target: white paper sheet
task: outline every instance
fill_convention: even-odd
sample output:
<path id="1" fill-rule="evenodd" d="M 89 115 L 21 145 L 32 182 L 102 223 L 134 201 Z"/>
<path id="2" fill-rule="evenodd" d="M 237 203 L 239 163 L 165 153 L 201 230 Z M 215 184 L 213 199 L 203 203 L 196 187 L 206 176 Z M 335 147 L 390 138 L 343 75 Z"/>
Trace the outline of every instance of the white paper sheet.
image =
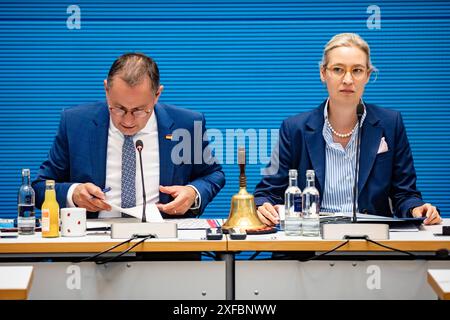
<path id="1" fill-rule="evenodd" d="M 112 207 L 112 209 L 118 212 L 122 212 L 127 214 L 133 217 L 137 218 L 141 220 L 142 218 L 142 213 L 143 207 L 141 206 L 143 205 L 130 208 L 122 208 L 109 202 L 105 201 L 107 203 Z M 160 212 L 156 206 L 155 204 L 147 204 L 146 207 L 146 218 L 147 222 L 161 222 L 164 220 L 163 219 Z"/>

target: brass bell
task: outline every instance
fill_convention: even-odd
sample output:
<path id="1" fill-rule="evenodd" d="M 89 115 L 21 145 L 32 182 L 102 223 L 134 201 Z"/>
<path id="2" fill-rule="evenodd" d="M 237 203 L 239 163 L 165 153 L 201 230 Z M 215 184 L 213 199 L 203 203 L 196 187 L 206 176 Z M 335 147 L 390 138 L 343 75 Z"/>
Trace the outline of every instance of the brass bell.
<path id="1" fill-rule="evenodd" d="M 222 226 L 222 228 L 225 232 L 233 228 L 238 228 L 243 229 L 246 231 L 256 231 L 268 228 L 265 224 L 260 221 L 257 215 L 256 207 L 253 195 L 247 192 L 246 187 L 246 178 L 245 171 L 246 155 L 244 147 L 239 147 L 238 152 L 238 162 L 240 169 L 240 173 L 239 182 L 240 188 L 239 192 L 232 196 L 230 212 L 227 221 Z"/>

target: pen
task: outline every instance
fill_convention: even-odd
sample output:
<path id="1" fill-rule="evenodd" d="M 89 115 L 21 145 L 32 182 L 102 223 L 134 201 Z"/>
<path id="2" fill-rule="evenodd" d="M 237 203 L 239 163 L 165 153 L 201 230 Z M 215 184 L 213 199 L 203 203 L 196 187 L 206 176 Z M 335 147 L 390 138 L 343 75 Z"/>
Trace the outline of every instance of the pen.
<path id="1" fill-rule="evenodd" d="M 101 192 L 105 193 L 109 192 L 111 189 L 111 187 L 108 187 L 101 190 L 103 191 Z"/>
<path id="2" fill-rule="evenodd" d="M 110 191 L 111 189 L 111 187 L 108 187 L 101 190 L 103 193 L 106 193 Z M 97 198 L 98 197 L 92 196 L 91 199 Z"/>

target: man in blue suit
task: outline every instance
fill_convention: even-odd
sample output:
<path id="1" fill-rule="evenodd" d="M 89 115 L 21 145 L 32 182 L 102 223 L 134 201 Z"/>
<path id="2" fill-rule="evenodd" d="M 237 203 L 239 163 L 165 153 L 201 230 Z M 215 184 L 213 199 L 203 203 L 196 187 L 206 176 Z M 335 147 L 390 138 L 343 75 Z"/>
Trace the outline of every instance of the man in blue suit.
<path id="1" fill-rule="evenodd" d="M 366 42 L 356 34 L 340 34 L 332 38 L 325 47 L 320 70 L 321 81 L 327 86 L 329 98 L 313 111 L 294 116 L 284 121 L 280 129 L 279 152 L 273 154 L 270 166 L 279 168 L 277 173 L 264 177 L 255 189 L 255 199 L 260 219 L 268 225 L 279 223 L 278 205 L 284 204 L 284 193 L 287 187 L 289 169 L 297 169 L 299 173 L 299 186 L 302 191 L 305 187 L 305 171 L 311 169 L 315 170 L 316 185 L 322 197 L 321 210 L 327 212 L 351 212 L 353 203 L 354 170 L 356 161 L 356 138 L 359 130 L 356 110 L 359 103 L 365 105 L 362 120 L 357 203 L 359 212 L 387 216 L 395 215 L 401 217 L 426 217 L 424 224 L 437 224 L 442 221 L 436 207 L 424 202 L 416 186 L 416 177 L 411 150 L 400 113 L 363 103 L 362 98 L 365 86 L 373 69 L 370 59 L 370 51 Z"/>
<path id="2" fill-rule="evenodd" d="M 211 153 L 207 141 L 202 140 L 205 130 L 205 120 L 203 115 L 192 111 L 178 108 L 158 102 L 164 87 L 159 82 L 159 71 L 157 65 L 151 58 L 139 53 L 129 53 L 121 56 L 114 62 L 104 83 L 107 102 L 92 103 L 64 110 L 62 114 L 58 131 L 47 160 L 41 165 L 37 179 L 32 183 L 36 193 L 36 203 L 39 208 L 43 203 L 45 192 L 45 180 L 52 179 L 56 181 L 57 201 L 61 207 L 80 206 L 93 213 L 88 217 L 121 217 L 121 212 L 112 212 L 110 206 L 104 200 L 123 208 L 133 207 L 142 204 L 143 190 L 141 180 L 139 159 L 135 146 L 137 140 L 143 141 L 142 156 L 147 203 L 156 203 L 164 218 L 193 217 L 199 216 L 225 184 L 224 172 Z M 189 132 L 192 139 L 185 150 L 190 157 L 183 156 L 182 161 L 177 153 L 173 152 L 176 141 L 175 134 L 177 129 Z M 196 138 L 202 139 L 201 160 L 193 154 L 199 149 L 194 147 Z M 111 190 L 106 193 L 101 191 L 106 188 Z"/>

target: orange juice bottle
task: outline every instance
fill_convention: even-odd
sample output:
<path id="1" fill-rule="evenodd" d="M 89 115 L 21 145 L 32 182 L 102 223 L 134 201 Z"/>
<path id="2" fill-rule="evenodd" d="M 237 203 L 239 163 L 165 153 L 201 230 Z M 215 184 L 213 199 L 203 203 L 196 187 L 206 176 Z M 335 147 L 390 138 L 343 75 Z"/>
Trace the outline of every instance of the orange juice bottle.
<path id="1" fill-rule="evenodd" d="M 56 199 L 55 184 L 55 180 L 46 180 L 46 184 L 45 199 L 43 203 L 41 208 L 42 216 L 42 224 L 41 222 L 42 230 L 42 237 L 48 238 L 55 237 L 59 237 L 59 207 L 58 203 Z"/>

